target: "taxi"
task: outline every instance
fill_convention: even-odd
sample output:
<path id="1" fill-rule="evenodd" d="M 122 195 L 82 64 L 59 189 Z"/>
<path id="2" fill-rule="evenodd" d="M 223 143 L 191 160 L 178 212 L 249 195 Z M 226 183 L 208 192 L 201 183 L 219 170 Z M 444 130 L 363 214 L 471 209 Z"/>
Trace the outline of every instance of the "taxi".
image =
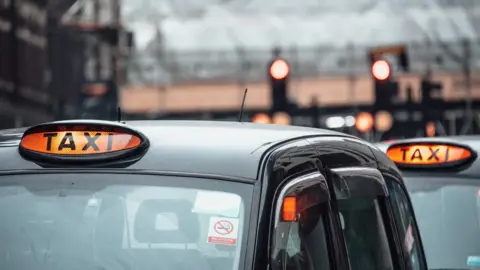
<path id="1" fill-rule="evenodd" d="M 143 270 L 182 269 L 186 270 L 293 269 L 427 269 L 426 262 L 413 211 L 400 173 L 392 161 L 376 147 L 350 135 L 319 129 L 234 122 L 183 121 L 146 121 L 120 122 L 81 120 L 47 123 L 24 129 L 4 130 L 0 132 L 0 264 L 2 269 L 17 270 Z"/>
<path id="2" fill-rule="evenodd" d="M 480 136 L 460 136 L 456 137 L 434 138 L 421 138 L 382 143 L 378 145 L 396 164 L 402 173 L 417 215 L 420 232 L 424 245 L 428 265 L 430 269 L 468 269 L 480 267 L 480 161 L 477 154 L 480 149 Z"/>

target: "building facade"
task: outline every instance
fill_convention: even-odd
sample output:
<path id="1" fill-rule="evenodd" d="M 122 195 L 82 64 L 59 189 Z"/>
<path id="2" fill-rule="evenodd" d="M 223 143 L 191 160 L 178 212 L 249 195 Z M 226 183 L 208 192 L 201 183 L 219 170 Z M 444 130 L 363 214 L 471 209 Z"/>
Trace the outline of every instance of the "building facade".
<path id="1" fill-rule="evenodd" d="M 50 105 L 50 95 L 48 85 L 50 72 L 48 68 L 47 5 L 47 0 L 1 0 L 0 5 L 0 128 L 29 125 L 50 120 L 51 116 Z"/>

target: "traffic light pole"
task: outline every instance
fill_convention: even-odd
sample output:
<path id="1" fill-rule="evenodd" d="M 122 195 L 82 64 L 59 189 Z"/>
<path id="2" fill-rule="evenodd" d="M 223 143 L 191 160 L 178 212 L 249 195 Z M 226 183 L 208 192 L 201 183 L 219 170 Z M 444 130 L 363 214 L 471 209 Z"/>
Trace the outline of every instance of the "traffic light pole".
<path id="1" fill-rule="evenodd" d="M 284 112 L 290 115 L 290 108 L 288 98 L 288 87 L 290 68 L 289 64 L 284 59 L 280 57 L 280 51 L 278 48 L 273 50 L 272 55 L 273 57 L 267 68 L 268 79 L 270 83 L 271 89 L 271 102 L 272 100 L 271 113 L 272 115 L 277 112 Z"/>
<path id="2" fill-rule="evenodd" d="M 426 129 L 428 125 L 432 122 L 437 122 L 441 120 L 441 114 L 440 109 L 444 107 L 444 101 L 442 95 L 442 83 L 433 81 L 432 82 L 431 71 L 427 71 L 421 81 L 422 101 L 421 105 L 423 118 L 422 121 L 423 125 Z"/>
<path id="3" fill-rule="evenodd" d="M 375 102 L 373 110 L 375 113 L 381 110 L 389 110 L 393 104 L 393 99 L 398 93 L 398 85 L 393 79 L 391 75 L 391 68 L 388 62 L 381 60 L 376 60 L 372 65 L 372 73 L 374 88 L 375 98 Z"/>
<path id="4" fill-rule="evenodd" d="M 18 17 L 17 6 L 21 4 L 17 1 L 13 0 L 11 3 L 9 12 L 11 17 L 10 18 L 11 25 L 10 34 L 10 38 L 11 46 L 10 50 L 11 56 L 11 64 L 10 68 L 12 76 L 11 81 L 13 85 L 12 93 L 13 101 L 16 102 L 19 100 L 20 94 L 20 87 L 19 64 L 19 52 L 18 47 L 19 49 L 18 43 L 19 44 L 17 36 L 18 26 Z"/>
<path id="5" fill-rule="evenodd" d="M 472 104 L 472 96 L 471 73 L 471 48 L 470 43 L 467 39 L 463 42 L 464 48 L 464 55 L 462 64 L 465 77 L 465 87 L 467 97 L 466 98 L 466 106 L 465 111 L 466 115 L 465 116 L 467 120 L 462 127 L 461 134 L 467 134 L 472 127 L 473 122 L 474 118 Z"/>
<path id="6" fill-rule="evenodd" d="M 312 127 L 316 128 L 320 128 L 319 118 L 320 116 L 320 110 L 318 105 L 318 101 L 316 97 L 312 97 L 311 103 L 310 106 L 312 121 Z"/>
<path id="7" fill-rule="evenodd" d="M 95 58 L 95 75 L 94 80 L 100 80 L 101 74 L 101 48 L 100 43 L 96 42 L 93 49 L 93 54 Z M 93 24 L 97 27 L 100 23 L 100 12 L 102 8 L 101 3 L 101 1 L 94 1 L 94 7 Z"/>
<path id="8" fill-rule="evenodd" d="M 356 98 L 355 88 L 356 82 L 356 78 L 354 69 L 355 65 L 354 61 L 355 57 L 354 51 L 355 49 L 354 45 L 351 42 L 347 47 L 347 48 L 349 55 L 348 59 L 349 59 L 348 63 L 349 67 L 349 93 L 350 99 L 354 101 L 352 104 L 352 111 L 356 114 L 358 110 L 357 109 L 357 102 L 355 102 Z"/>

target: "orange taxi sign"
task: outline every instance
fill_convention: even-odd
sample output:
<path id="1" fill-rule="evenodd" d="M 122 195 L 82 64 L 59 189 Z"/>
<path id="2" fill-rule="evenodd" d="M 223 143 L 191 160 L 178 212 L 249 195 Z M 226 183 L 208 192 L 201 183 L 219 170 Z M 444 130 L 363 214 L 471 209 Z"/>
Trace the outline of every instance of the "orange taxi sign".
<path id="1" fill-rule="evenodd" d="M 467 147 L 453 144 L 433 143 L 411 143 L 409 144 L 405 144 L 393 145 L 388 149 L 386 153 L 389 158 L 398 165 L 413 167 L 432 166 L 441 167 L 461 164 L 473 158 L 475 153 Z"/>
<path id="2" fill-rule="evenodd" d="M 42 155 L 42 157 L 75 158 L 86 160 L 100 156 L 103 158 L 109 157 L 113 155 L 118 157 L 118 153 L 123 153 L 131 151 L 146 144 L 146 139 L 141 135 L 129 129 L 115 126 L 89 125 L 66 125 L 50 125 L 35 127 L 26 131 L 20 142 L 20 148 L 24 154 Z"/>
<path id="3" fill-rule="evenodd" d="M 131 149 L 140 145 L 141 139 L 134 135 L 116 132 L 84 131 L 63 131 L 59 132 L 43 132 L 26 135 L 21 142 L 21 146 L 25 149 L 41 153 L 45 153 L 69 155 L 81 155 L 100 154 L 117 151 Z"/>

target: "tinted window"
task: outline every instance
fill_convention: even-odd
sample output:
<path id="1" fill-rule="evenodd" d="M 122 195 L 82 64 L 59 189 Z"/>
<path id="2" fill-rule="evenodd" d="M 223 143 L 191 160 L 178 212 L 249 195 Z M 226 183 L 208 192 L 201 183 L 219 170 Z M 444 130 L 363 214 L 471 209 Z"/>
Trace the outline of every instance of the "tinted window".
<path id="1" fill-rule="evenodd" d="M 248 219 L 253 186 L 215 180 L 193 179 L 155 176 L 82 174 L 78 175 L 43 175 L 5 176 L 0 176 L 0 231 L 0 265 L 11 270 L 75 269 L 90 270 L 104 269 L 121 270 L 126 269 L 157 270 L 160 264 L 163 269 L 239 269 L 244 228 Z"/>
<path id="2" fill-rule="evenodd" d="M 406 183 L 410 193 L 428 263 L 429 268 L 434 269 L 444 268 L 453 269 L 463 269 L 480 262 L 480 202 L 479 197 L 480 181 L 457 178 L 433 177 L 406 177 Z"/>
<path id="3" fill-rule="evenodd" d="M 360 198 L 354 198 L 346 200 L 339 200 L 339 205 L 340 217 L 344 231 L 344 235 L 346 242 L 351 268 L 353 270 L 393 269 L 387 236 L 379 207 L 378 202 L 375 198 L 365 197 Z"/>
<path id="4" fill-rule="evenodd" d="M 274 263 L 272 268 L 278 270 L 282 269 L 295 270 L 329 269 L 330 267 L 325 230 L 325 223 L 326 205 L 322 204 L 315 204 L 303 209 L 299 210 L 298 222 L 280 222 L 275 233 L 275 239 L 273 254 Z"/>
<path id="5" fill-rule="evenodd" d="M 406 194 L 399 184 L 393 181 L 386 181 L 390 192 L 390 197 L 392 201 L 393 212 L 397 220 L 397 228 L 399 231 L 399 239 L 402 241 L 405 254 L 407 254 L 410 265 L 415 270 L 422 269 L 421 250 L 418 239 L 419 234 L 414 223 L 413 211 L 411 208 Z"/>

